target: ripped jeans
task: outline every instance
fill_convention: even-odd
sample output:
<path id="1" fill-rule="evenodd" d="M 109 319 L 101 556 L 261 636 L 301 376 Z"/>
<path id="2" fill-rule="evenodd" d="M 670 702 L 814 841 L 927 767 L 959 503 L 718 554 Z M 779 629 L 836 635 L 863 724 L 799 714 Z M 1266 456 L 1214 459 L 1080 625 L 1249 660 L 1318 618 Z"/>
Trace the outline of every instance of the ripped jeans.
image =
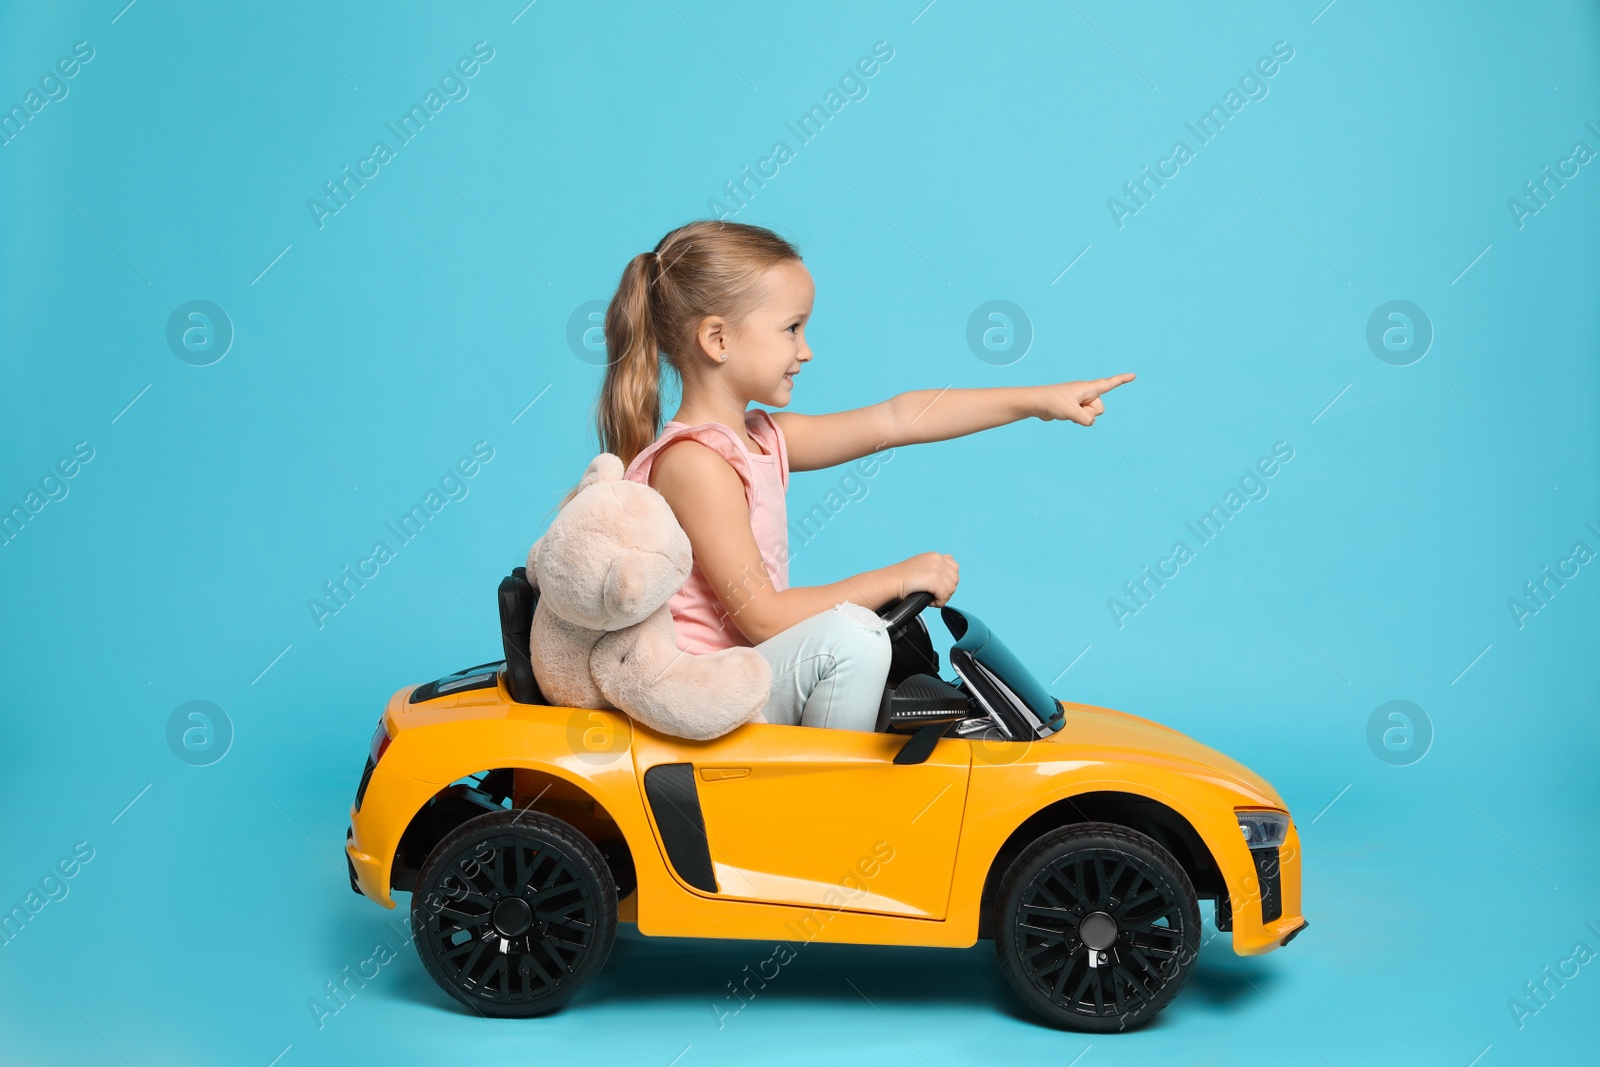
<path id="1" fill-rule="evenodd" d="M 868 731 L 873 731 L 891 663 L 890 640 L 881 618 L 871 610 L 847 601 L 801 622 L 753 647 L 767 659 L 772 669 L 772 689 L 763 717 L 770 723 Z"/>

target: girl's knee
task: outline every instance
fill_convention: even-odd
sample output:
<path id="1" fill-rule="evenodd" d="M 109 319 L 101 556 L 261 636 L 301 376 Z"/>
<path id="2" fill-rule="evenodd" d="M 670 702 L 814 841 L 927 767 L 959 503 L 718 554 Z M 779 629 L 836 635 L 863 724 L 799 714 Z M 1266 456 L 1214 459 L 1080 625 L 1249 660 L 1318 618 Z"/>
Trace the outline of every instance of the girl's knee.
<path id="1" fill-rule="evenodd" d="M 881 617 L 870 610 L 850 602 L 842 602 L 825 615 L 829 621 L 827 641 L 835 650 L 837 658 L 861 664 L 863 669 L 881 669 L 886 675 L 891 659 L 891 642 Z"/>

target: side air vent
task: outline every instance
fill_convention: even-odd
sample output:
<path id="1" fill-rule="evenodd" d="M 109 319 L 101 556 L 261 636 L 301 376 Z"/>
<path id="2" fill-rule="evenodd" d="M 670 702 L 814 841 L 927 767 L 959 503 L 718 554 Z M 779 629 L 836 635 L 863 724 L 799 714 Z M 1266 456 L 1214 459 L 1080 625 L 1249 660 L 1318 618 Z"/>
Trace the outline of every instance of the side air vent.
<path id="1" fill-rule="evenodd" d="M 711 894 L 718 891 L 692 765 L 687 763 L 657 765 L 648 769 L 644 776 L 645 790 L 669 860 L 679 877 L 695 888 Z"/>

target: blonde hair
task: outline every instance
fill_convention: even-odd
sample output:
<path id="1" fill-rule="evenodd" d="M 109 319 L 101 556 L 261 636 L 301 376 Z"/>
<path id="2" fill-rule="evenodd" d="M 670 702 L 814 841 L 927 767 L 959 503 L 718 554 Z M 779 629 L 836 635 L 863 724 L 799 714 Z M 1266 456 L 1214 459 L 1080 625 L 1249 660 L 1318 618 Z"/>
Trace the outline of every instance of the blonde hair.
<path id="1" fill-rule="evenodd" d="M 606 312 L 603 329 L 609 359 L 595 414 L 601 447 L 628 464 L 655 440 L 661 425 L 660 385 L 663 363 L 680 374 L 694 350 L 701 319 L 720 315 L 736 325 L 754 309 L 760 274 L 778 263 L 802 258 L 794 245 L 770 230 L 747 224 L 714 220 L 696 220 L 666 234 L 652 252 L 636 255 L 630 260 Z"/>

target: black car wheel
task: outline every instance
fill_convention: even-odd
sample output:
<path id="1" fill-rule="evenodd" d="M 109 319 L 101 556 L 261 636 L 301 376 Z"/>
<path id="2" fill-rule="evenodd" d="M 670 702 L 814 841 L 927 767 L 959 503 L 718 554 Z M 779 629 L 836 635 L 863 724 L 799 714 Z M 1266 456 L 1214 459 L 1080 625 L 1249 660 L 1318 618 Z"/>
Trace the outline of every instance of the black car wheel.
<path id="1" fill-rule="evenodd" d="M 1198 902 L 1189 877 L 1168 851 L 1148 836 L 1113 824 L 1087 823 L 1063 827 L 1041 837 L 1020 854 L 1005 874 L 995 901 L 993 930 L 1003 972 L 1021 1000 L 1053 1025 L 1098 1033 L 1125 1029 L 1147 1023 L 1177 994 L 1198 953 L 1200 929 Z"/>
<path id="2" fill-rule="evenodd" d="M 556 1009 L 603 966 L 613 944 L 617 919 L 617 891 L 605 859 L 586 837 L 560 820 L 536 812 L 504 810 L 472 818 L 453 830 L 432 850 L 419 875 L 412 899 L 412 927 L 415 944 L 426 970 L 444 990 L 478 1013 L 499 1017 L 535 1016 Z"/>

